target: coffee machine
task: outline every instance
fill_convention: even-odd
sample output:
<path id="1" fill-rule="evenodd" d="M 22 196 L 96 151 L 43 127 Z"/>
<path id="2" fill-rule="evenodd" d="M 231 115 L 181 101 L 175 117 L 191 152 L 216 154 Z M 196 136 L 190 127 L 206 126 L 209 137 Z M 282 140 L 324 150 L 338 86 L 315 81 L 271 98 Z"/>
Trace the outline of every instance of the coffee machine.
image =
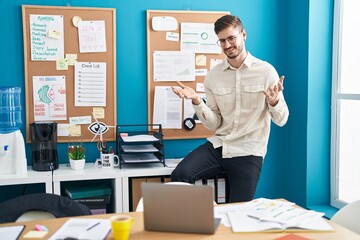
<path id="1" fill-rule="evenodd" d="M 30 131 L 32 147 L 32 166 L 33 170 L 38 171 L 51 171 L 59 168 L 57 149 L 57 123 L 53 122 L 35 122 L 30 125 Z"/>

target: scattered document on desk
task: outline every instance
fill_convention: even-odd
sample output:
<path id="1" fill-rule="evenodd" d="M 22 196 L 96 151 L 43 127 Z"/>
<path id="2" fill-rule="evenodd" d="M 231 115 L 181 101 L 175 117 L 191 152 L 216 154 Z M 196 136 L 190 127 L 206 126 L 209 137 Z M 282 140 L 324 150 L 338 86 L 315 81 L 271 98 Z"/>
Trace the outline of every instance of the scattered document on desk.
<path id="1" fill-rule="evenodd" d="M 151 142 L 158 141 L 160 140 L 152 135 L 145 134 L 141 134 L 139 135 L 127 136 L 123 136 L 122 139 L 125 142 Z"/>
<path id="2" fill-rule="evenodd" d="M 109 233 L 111 229 L 111 223 L 109 219 L 77 218 L 71 218 L 64 223 L 49 239 L 50 240 L 62 239 L 69 238 L 83 239 L 92 240 L 105 239 Z"/>
<path id="3" fill-rule="evenodd" d="M 18 226 L 12 226 L 0 227 L 0 239 L 14 240 L 18 239 L 23 230 L 25 226 L 24 225 L 20 225 Z"/>
<path id="4" fill-rule="evenodd" d="M 159 150 L 157 148 L 150 144 L 145 144 L 147 145 L 123 145 L 121 146 L 125 153 L 126 152 L 158 152 Z"/>
<path id="5" fill-rule="evenodd" d="M 138 154 L 123 154 L 121 155 L 125 163 L 133 163 L 150 162 L 159 162 L 159 160 L 154 154 L 150 153 L 142 153 Z"/>
<path id="6" fill-rule="evenodd" d="M 214 208 L 214 217 L 216 218 L 220 218 L 221 220 L 221 224 L 222 224 L 226 227 L 231 227 L 231 225 L 228 217 L 228 213 L 231 212 L 239 212 L 246 211 L 247 205 L 245 204 L 233 204 L 231 205 L 216 205 Z"/>
<path id="7" fill-rule="evenodd" d="M 298 207 L 296 207 L 294 203 L 283 201 L 260 198 L 261 199 L 256 199 L 245 204 L 245 209 L 242 211 L 231 211 L 227 213 L 233 232 L 259 232 L 272 231 L 276 232 L 289 231 L 302 231 L 306 230 L 317 231 L 333 231 L 333 229 L 322 217 L 324 213 L 308 210 Z"/>

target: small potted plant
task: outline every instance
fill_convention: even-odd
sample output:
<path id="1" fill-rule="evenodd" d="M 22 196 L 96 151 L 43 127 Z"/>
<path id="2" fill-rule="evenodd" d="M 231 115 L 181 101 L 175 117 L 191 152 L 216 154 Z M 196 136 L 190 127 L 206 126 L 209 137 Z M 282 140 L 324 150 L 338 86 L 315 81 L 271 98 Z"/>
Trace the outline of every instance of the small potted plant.
<path id="1" fill-rule="evenodd" d="M 68 147 L 68 155 L 70 163 L 71 168 L 75 170 L 80 170 L 84 168 L 85 164 L 85 148 L 81 145 L 72 145 Z"/>

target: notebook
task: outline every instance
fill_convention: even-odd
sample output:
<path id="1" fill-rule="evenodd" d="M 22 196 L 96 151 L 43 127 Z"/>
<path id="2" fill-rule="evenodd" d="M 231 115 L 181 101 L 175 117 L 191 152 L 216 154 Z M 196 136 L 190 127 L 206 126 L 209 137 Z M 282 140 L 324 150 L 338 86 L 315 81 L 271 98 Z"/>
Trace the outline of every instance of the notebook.
<path id="1" fill-rule="evenodd" d="M 146 182 L 141 185 L 144 208 L 144 224 L 145 230 L 152 231 L 177 232 L 188 233 L 202 233 L 213 234 L 219 224 L 221 219 L 215 219 L 214 216 L 213 187 L 203 185 L 199 186 L 191 185 L 181 185 L 154 183 Z"/>

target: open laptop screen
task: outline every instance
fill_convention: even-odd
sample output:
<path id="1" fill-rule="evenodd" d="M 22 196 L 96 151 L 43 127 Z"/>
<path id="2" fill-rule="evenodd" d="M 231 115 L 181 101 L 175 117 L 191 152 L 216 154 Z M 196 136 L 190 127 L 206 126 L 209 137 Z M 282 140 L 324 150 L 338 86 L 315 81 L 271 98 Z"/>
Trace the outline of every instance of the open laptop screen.
<path id="1" fill-rule="evenodd" d="M 218 222 L 214 218 L 213 196 L 214 195 L 212 186 L 179 185 L 155 183 L 142 183 L 142 192 L 144 207 L 144 222 L 145 230 L 155 231 L 176 232 L 201 233 L 214 233 Z"/>

